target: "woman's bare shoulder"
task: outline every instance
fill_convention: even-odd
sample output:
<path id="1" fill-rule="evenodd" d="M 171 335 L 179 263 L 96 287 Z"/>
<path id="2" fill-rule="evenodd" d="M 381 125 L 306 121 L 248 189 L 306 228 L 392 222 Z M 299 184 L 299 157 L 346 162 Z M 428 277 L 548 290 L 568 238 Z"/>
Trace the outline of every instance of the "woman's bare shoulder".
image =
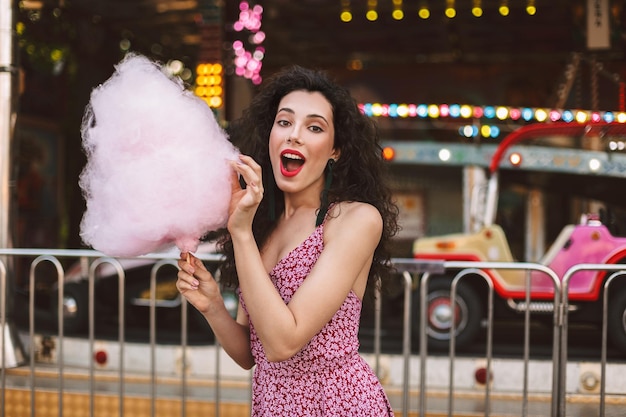
<path id="1" fill-rule="evenodd" d="M 341 202 L 334 205 L 329 212 L 329 223 L 334 223 L 337 227 L 342 228 L 345 226 L 350 227 L 356 224 L 360 225 L 362 227 L 377 229 L 382 228 L 382 218 L 381 214 L 376 207 L 368 203 L 362 202 Z"/>

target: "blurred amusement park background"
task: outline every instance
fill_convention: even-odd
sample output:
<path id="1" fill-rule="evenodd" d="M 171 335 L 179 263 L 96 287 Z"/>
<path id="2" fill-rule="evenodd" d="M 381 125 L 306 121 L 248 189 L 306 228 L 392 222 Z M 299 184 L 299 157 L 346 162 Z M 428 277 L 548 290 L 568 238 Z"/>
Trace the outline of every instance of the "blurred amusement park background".
<path id="1" fill-rule="evenodd" d="M 351 90 L 365 112 L 378 120 L 383 140 L 430 144 L 448 143 L 469 149 L 498 142 L 517 127 L 534 122 L 605 120 L 624 118 L 626 65 L 626 13 L 623 0 L 366 0 L 238 1 L 214 0 L 3 0 L 2 57 L 3 77 L 11 79 L 11 118 L 4 107 L 3 123 L 16 121 L 15 140 L 11 143 L 10 200 L 11 238 L 14 247 L 81 248 L 77 230 L 85 205 L 76 181 L 85 161 L 80 142 L 80 123 L 91 90 L 111 76 L 115 65 L 129 51 L 143 54 L 162 63 L 212 106 L 224 127 L 241 112 L 262 79 L 285 65 L 296 64 L 327 70 Z M 461 231 L 470 227 L 464 216 L 460 166 L 448 167 L 438 161 L 416 161 L 411 168 L 395 166 L 398 194 L 407 198 L 404 238 L 409 241 L 419 236 Z M 621 208 L 624 199 L 616 189 L 622 180 L 608 177 L 590 182 L 581 177 L 535 175 L 520 169 L 503 180 L 534 187 L 540 180 L 541 186 L 562 192 L 585 192 L 588 196 Z M 549 210 L 560 224 L 580 214 L 570 209 L 571 196 L 559 198 Z M 574 143 L 576 147 L 621 152 L 624 144 Z M 517 192 L 503 196 L 503 211 L 515 215 Z M 408 254 L 409 244 L 399 247 L 399 254 Z M 437 177 L 441 182 L 433 186 L 425 179 Z M 524 235 L 520 229 L 510 235 Z"/>

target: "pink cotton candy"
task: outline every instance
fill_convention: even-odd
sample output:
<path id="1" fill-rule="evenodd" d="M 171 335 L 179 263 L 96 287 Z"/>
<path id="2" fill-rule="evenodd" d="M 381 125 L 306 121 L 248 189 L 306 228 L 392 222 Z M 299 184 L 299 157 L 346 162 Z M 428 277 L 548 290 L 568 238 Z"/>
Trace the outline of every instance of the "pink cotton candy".
<path id="1" fill-rule="evenodd" d="M 238 160 L 238 150 L 231 144 L 206 103 L 183 88 L 182 82 L 165 74 L 159 65 L 140 55 L 131 54 L 118 64 L 112 77 L 93 91 L 83 119 L 82 134 L 83 145 L 88 160 L 79 180 L 87 206 L 81 224 L 81 237 L 86 244 L 110 256 L 136 256 L 178 247 L 182 251 L 195 252 L 203 236 L 226 225 L 231 194 L 231 169 L 227 160 Z"/>

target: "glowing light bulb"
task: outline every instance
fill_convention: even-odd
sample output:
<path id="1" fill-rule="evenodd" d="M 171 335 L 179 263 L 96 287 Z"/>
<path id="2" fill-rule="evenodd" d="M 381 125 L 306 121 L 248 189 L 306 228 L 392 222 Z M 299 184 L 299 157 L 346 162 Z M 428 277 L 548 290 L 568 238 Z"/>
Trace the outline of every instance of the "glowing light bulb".
<path id="1" fill-rule="evenodd" d="M 472 117 L 473 111 L 472 112 L 472 107 L 468 105 L 462 105 L 460 109 L 460 113 L 461 117 L 466 118 L 468 118 Z"/>
<path id="2" fill-rule="evenodd" d="M 448 149 L 444 148 L 439 151 L 438 155 L 440 159 L 440 160 L 445 162 L 451 159 L 451 153 Z"/>
<path id="3" fill-rule="evenodd" d="M 473 4 L 471 12 L 476 17 L 480 17 L 483 15 L 482 4 L 482 0 L 473 0 Z"/>
<path id="4" fill-rule="evenodd" d="M 395 20 L 402 20 L 404 17 L 404 13 L 403 11 L 398 9 L 399 10 L 393 10 L 392 13 L 392 18 Z"/>
<path id="5" fill-rule="evenodd" d="M 402 9 L 402 4 L 403 0 L 393 0 L 393 5 L 392 18 L 395 20 L 402 20 L 404 17 L 404 13 Z"/>
<path id="6" fill-rule="evenodd" d="M 588 165 L 590 170 L 595 172 L 599 170 L 600 169 L 602 165 L 600 161 L 596 158 L 592 158 L 591 160 L 590 158 Z"/>
<path id="7" fill-rule="evenodd" d="M 542 122 L 543 122 L 548 118 L 548 114 L 545 110 L 541 109 L 537 109 L 535 113 L 535 117 L 537 121 Z"/>
<path id="8" fill-rule="evenodd" d="M 434 104 L 429 106 L 428 107 L 428 115 L 432 118 L 438 118 L 440 114 L 439 109 L 440 108 L 436 105 Z"/>
<path id="9" fill-rule="evenodd" d="M 576 121 L 580 123 L 583 123 L 587 121 L 588 117 L 587 113 L 583 111 L 578 111 L 575 116 Z"/>
<path id="10" fill-rule="evenodd" d="M 455 0 L 446 0 L 446 7 L 444 12 L 447 17 L 451 19 L 455 17 L 456 15 L 455 4 Z"/>
<path id="11" fill-rule="evenodd" d="M 369 10 L 368 12 L 367 10 L 366 16 L 367 20 L 372 21 L 376 21 L 378 18 L 378 13 L 374 10 Z"/>
<path id="12" fill-rule="evenodd" d="M 378 18 L 378 14 L 376 10 L 377 6 L 377 0 L 368 0 L 367 2 L 367 6 L 366 19 L 370 21 L 376 21 Z"/>
<path id="13" fill-rule="evenodd" d="M 499 13 L 503 16 L 508 16 L 510 12 L 510 10 L 508 4 L 508 0 L 502 0 L 498 9 Z"/>

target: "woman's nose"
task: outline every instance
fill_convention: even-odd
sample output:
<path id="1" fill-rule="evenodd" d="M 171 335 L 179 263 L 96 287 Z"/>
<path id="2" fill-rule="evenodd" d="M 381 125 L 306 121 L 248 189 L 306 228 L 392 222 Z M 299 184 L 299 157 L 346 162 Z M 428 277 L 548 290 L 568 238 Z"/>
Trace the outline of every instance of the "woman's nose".
<path id="1" fill-rule="evenodd" d="M 298 132 L 295 129 L 287 136 L 286 141 L 288 143 L 294 142 L 298 144 L 301 144 L 301 140 L 300 140 Z"/>

